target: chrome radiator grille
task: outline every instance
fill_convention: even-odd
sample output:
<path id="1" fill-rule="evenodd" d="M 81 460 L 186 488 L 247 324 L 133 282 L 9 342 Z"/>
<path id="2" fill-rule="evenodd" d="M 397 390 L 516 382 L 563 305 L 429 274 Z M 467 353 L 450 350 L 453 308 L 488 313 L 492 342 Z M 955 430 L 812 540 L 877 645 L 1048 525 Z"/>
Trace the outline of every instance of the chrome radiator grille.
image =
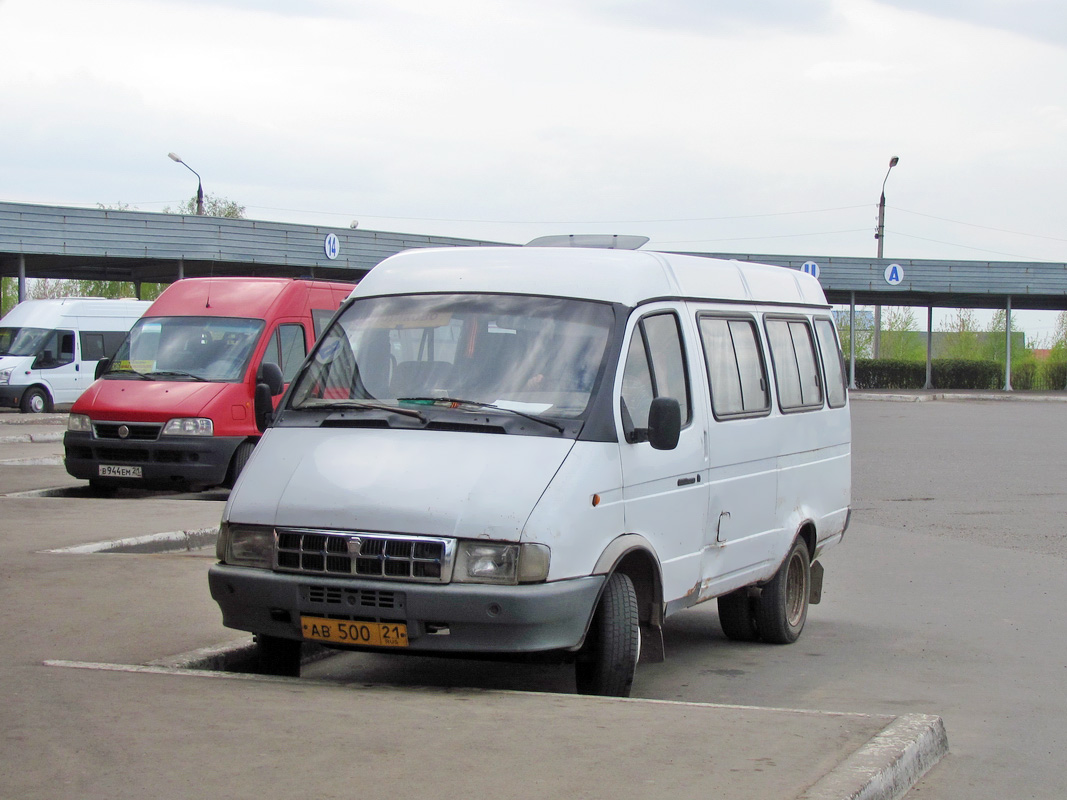
<path id="1" fill-rule="evenodd" d="M 314 575 L 347 576 L 439 583 L 447 583 L 451 576 L 455 541 L 443 538 L 278 528 L 275 537 L 275 568 L 280 571 Z"/>

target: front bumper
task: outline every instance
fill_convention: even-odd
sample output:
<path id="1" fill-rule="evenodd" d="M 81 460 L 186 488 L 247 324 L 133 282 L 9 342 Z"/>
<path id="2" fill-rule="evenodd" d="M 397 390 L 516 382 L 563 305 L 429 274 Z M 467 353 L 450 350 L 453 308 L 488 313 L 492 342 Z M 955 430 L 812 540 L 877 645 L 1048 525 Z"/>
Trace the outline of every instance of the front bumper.
<path id="1" fill-rule="evenodd" d="M 211 486 L 222 484 L 226 478 L 230 462 L 237 447 L 245 441 L 245 437 L 161 437 L 156 440 L 137 440 L 101 439 L 88 432 L 67 431 L 64 436 L 64 462 L 67 472 L 75 478 L 92 480 L 119 486 L 152 487 L 168 487 L 178 485 Z M 100 477 L 99 465 L 132 466 L 141 468 L 142 478 Z"/>
<path id="2" fill-rule="evenodd" d="M 335 579 L 277 573 L 266 570 L 215 564 L 209 570 L 210 592 L 223 614 L 223 624 L 230 628 L 291 639 L 302 639 L 300 614 L 370 621 L 406 623 L 410 652 L 528 653 L 575 649 L 582 643 L 606 576 L 600 575 L 542 584 L 499 586 L 475 584 L 425 584 L 390 581 Z"/>
<path id="3" fill-rule="evenodd" d="M 24 386 L 0 385 L 0 407 L 15 408 L 19 408 L 23 393 L 30 387 Z"/>

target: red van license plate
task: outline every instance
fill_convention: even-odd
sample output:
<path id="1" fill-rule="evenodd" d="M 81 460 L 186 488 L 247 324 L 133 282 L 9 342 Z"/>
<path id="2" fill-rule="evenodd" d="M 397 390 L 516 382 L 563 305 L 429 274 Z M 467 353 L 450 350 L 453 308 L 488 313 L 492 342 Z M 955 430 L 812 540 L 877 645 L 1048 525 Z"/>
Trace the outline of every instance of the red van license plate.
<path id="1" fill-rule="evenodd" d="M 380 646 L 389 647 L 408 647 L 406 624 L 401 623 L 385 623 L 330 619 L 307 616 L 301 616 L 303 638 L 311 640 L 342 644 Z"/>
<path id="2" fill-rule="evenodd" d="M 137 478 L 142 478 L 142 468 L 138 466 L 99 465 L 98 469 L 100 477 Z"/>

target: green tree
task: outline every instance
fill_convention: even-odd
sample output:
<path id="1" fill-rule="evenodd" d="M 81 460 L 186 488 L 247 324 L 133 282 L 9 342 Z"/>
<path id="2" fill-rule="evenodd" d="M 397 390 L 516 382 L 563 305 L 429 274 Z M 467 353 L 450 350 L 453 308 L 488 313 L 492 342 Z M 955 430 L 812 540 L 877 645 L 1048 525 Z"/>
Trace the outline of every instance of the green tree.
<path id="1" fill-rule="evenodd" d="M 980 329 L 973 309 L 954 309 L 954 315 L 943 321 L 938 330 L 944 334 L 941 338 L 941 347 L 938 356 L 942 358 L 975 360 L 980 357 L 978 346 Z"/>
<path id="2" fill-rule="evenodd" d="M 204 216 L 219 217 L 235 219 L 244 219 L 245 206 L 226 198 L 211 194 L 205 194 L 204 201 Z M 174 209 L 168 206 L 163 209 L 164 213 L 195 215 L 197 206 L 196 197 L 194 196 L 183 204 Z"/>
<path id="3" fill-rule="evenodd" d="M 917 324 L 914 311 L 911 307 L 883 307 L 882 316 L 882 328 L 880 344 L 880 356 L 884 359 L 925 361 L 925 338 L 922 333 L 916 330 Z"/>

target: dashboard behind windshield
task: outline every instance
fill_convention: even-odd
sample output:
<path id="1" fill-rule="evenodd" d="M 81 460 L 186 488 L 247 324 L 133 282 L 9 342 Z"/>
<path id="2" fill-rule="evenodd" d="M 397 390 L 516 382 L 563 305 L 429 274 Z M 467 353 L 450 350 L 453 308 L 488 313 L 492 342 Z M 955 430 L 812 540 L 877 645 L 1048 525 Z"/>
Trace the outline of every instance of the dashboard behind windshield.
<path id="1" fill-rule="evenodd" d="M 135 373 L 157 378 L 205 380 L 215 382 L 237 382 L 242 380 L 264 325 L 263 320 L 236 318 L 206 317 L 154 317 L 139 319 L 115 355 L 105 377 L 120 377 L 124 374 Z"/>
<path id="2" fill-rule="evenodd" d="M 606 304 L 557 298 L 493 295 L 411 295 L 360 299 L 351 304 L 326 333 L 311 362 L 300 377 L 292 394 L 291 408 L 313 408 L 360 401 L 397 403 L 404 399 L 450 398 L 532 414 L 574 418 L 584 414 L 601 371 L 614 320 L 612 309 Z"/>

